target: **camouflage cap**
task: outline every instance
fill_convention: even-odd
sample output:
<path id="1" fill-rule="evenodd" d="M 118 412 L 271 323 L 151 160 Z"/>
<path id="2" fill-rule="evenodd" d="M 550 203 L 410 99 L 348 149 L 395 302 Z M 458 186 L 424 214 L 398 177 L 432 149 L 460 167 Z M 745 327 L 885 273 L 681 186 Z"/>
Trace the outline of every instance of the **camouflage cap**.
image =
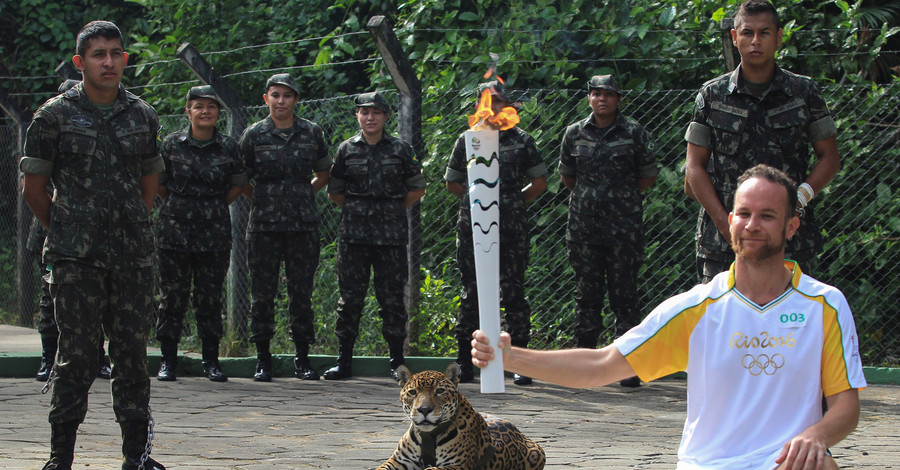
<path id="1" fill-rule="evenodd" d="M 58 89 L 58 93 L 64 93 L 79 83 L 80 83 L 80 80 L 68 79 L 67 79 L 59 85 Z"/>
<path id="2" fill-rule="evenodd" d="M 290 75 L 286 73 L 282 73 L 273 75 L 267 80 L 266 87 L 267 92 L 269 88 L 274 85 L 282 85 L 287 87 L 291 89 L 299 96 L 300 94 L 298 85 Z"/>
<path id="3" fill-rule="evenodd" d="M 492 95 L 500 98 L 508 102 L 513 102 L 508 96 L 506 92 L 505 86 L 497 80 L 492 80 L 492 81 L 481 83 L 478 88 L 478 95 L 475 100 L 480 99 L 481 95 L 485 89 L 490 89 Z"/>
<path id="4" fill-rule="evenodd" d="M 390 107 L 386 99 L 378 92 L 371 92 L 358 95 L 354 100 L 355 105 L 357 108 L 364 107 L 374 107 L 386 113 L 390 113 L 391 111 Z"/>
<path id="5" fill-rule="evenodd" d="M 207 98 L 215 100 L 219 105 L 220 107 L 224 107 L 224 102 L 218 97 L 211 85 L 205 85 L 201 86 L 195 86 L 191 88 L 188 92 L 186 97 L 186 101 L 194 100 L 200 98 Z"/>
<path id="6" fill-rule="evenodd" d="M 587 86 L 589 91 L 596 89 L 604 89 L 612 91 L 621 96 L 622 93 L 614 76 L 610 74 L 605 75 L 595 75 L 588 81 Z"/>

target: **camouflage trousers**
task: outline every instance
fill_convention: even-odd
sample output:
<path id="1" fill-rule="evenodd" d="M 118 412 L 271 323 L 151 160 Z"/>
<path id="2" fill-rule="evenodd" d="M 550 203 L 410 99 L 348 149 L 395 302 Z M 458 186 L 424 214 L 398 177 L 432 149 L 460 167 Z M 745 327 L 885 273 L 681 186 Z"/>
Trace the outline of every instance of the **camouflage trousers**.
<path id="1" fill-rule="evenodd" d="M 230 260 L 230 250 L 206 252 L 183 252 L 162 249 L 158 251 L 160 295 L 156 332 L 157 340 L 178 343 L 181 338 L 184 319 L 190 303 L 192 290 L 198 336 L 204 341 L 217 344 L 223 334 L 223 285 Z"/>
<path id="2" fill-rule="evenodd" d="M 59 334 L 58 349 L 49 416 L 50 423 L 83 422 L 87 409 L 88 393 L 97 373 L 99 343 L 104 331 L 109 339 L 109 354 L 112 365 L 110 385 L 114 412 L 118 422 L 130 420 L 146 421 L 149 417 L 148 409 L 150 394 L 146 347 L 153 313 L 153 267 L 124 270 L 103 269 L 69 261 L 61 261 L 54 264 L 51 271 L 50 286 Z"/>
<path id="3" fill-rule="evenodd" d="M 291 336 L 295 344 L 315 344 L 314 315 L 311 305 L 311 299 L 315 274 L 319 261 L 319 249 L 320 243 L 318 230 L 306 232 L 251 232 L 248 236 L 248 265 L 251 278 L 251 332 L 250 341 L 256 343 L 270 341 L 275 335 L 274 299 L 277 293 L 281 264 L 283 260 L 286 280 L 286 288 L 289 301 L 288 310 Z"/>
<path id="4" fill-rule="evenodd" d="M 500 245 L 500 305 L 503 316 L 504 329 L 510 333 L 514 345 L 526 346 L 530 338 L 531 314 L 530 308 L 525 296 L 525 274 L 529 259 L 529 238 L 527 233 L 517 234 L 501 234 Z M 455 333 L 458 342 L 467 344 L 471 339 L 473 331 L 479 328 L 479 317 L 476 272 L 472 234 L 470 230 L 460 230 L 457 234 L 457 260 L 461 275 L 462 290 L 460 296 L 460 309 Z"/>
<path id="5" fill-rule="evenodd" d="M 635 243 L 611 246 L 586 244 L 568 241 L 567 246 L 568 258 L 575 274 L 576 287 L 575 302 L 576 317 L 577 321 L 575 334 L 578 347 L 596 347 L 600 335 L 604 330 L 602 313 L 605 295 L 608 291 L 610 308 L 615 316 L 616 336 L 620 336 L 641 321 L 641 307 L 637 289 L 638 272 L 643 258 L 642 245 Z"/>
<path id="6" fill-rule="evenodd" d="M 408 279 L 408 265 L 406 247 L 401 245 L 370 245 L 351 243 L 341 240 L 338 245 L 338 254 L 336 262 L 340 292 L 337 308 L 336 334 L 341 344 L 353 344 L 358 336 L 361 317 L 367 292 L 371 272 L 375 294 L 379 307 L 378 313 L 382 320 L 382 334 L 389 345 L 403 344 L 407 334 L 407 313 L 404 301 L 404 292 Z"/>
<path id="7" fill-rule="evenodd" d="M 709 255 L 697 254 L 696 265 L 698 280 L 700 284 L 708 283 L 716 275 L 724 271 L 728 271 L 735 259 L 734 253 L 730 251 L 726 253 L 718 253 L 714 255 Z M 812 276 L 817 267 L 817 261 L 815 252 L 810 250 L 805 251 L 785 254 L 785 258 L 796 261 L 803 273 Z"/>
<path id="8" fill-rule="evenodd" d="M 49 277 L 46 264 L 39 263 L 41 278 L 41 295 L 38 306 L 39 312 L 38 331 L 42 338 L 57 338 L 59 333 L 54 316 L 54 310 L 52 297 L 50 293 Z M 41 253 L 36 253 L 36 259 L 41 260 Z"/>

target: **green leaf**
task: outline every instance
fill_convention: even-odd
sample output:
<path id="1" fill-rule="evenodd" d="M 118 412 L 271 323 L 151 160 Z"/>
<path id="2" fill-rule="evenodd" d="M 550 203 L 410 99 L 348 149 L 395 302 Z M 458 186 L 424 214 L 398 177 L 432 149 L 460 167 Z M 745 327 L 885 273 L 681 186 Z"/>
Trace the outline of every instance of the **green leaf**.
<path id="1" fill-rule="evenodd" d="M 659 22 L 661 26 L 667 27 L 671 25 L 675 18 L 677 14 L 677 9 L 675 5 L 671 5 L 670 7 L 664 9 L 660 15 Z"/>
<path id="2" fill-rule="evenodd" d="M 712 19 L 717 22 L 721 22 L 724 17 L 725 19 L 725 12 L 724 8 L 720 8 L 715 11 L 712 15 Z"/>
<path id="3" fill-rule="evenodd" d="M 476 22 L 480 20 L 479 16 L 475 13 L 471 12 L 463 12 L 457 17 L 461 21 L 469 21 Z"/>

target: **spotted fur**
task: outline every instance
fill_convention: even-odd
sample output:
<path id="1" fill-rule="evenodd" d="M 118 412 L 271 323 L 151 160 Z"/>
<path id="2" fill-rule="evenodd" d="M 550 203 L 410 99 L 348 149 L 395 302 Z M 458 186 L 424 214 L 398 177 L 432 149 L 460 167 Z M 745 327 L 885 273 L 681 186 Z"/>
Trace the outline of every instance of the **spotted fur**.
<path id="1" fill-rule="evenodd" d="M 401 439 L 395 452 L 378 470 L 541 470 L 545 464 L 545 454 L 541 447 L 523 434 L 512 423 L 476 412 L 468 401 L 457 389 L 460 371 L 457 363 L 451 363 L 444 373 L 433 371 L 424 371 L 413 375 L 404 365 L 399 368 L 400 401 L 407 416 L 411 421 L 410 428 Z"/>

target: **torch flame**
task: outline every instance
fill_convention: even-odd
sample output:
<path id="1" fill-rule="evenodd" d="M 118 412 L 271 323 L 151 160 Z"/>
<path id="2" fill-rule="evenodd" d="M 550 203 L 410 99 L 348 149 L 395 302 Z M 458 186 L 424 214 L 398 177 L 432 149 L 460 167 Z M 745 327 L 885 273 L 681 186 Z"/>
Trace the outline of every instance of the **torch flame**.
<path id="1" fill-rule="evenodd" d="M 515 108 L 508 106 L 503 108 L 500 112 L 495 115 L 492 109 L 492 97 L 490 89 L 485 89 L 481 94 L 478 105 L 474 114 L 469 116 L 468 120 L 470 129 L 475 130 L 480 130 L 487 127 L 497 130 L 507 130 L 516 126 L 521 121 Z"/>

